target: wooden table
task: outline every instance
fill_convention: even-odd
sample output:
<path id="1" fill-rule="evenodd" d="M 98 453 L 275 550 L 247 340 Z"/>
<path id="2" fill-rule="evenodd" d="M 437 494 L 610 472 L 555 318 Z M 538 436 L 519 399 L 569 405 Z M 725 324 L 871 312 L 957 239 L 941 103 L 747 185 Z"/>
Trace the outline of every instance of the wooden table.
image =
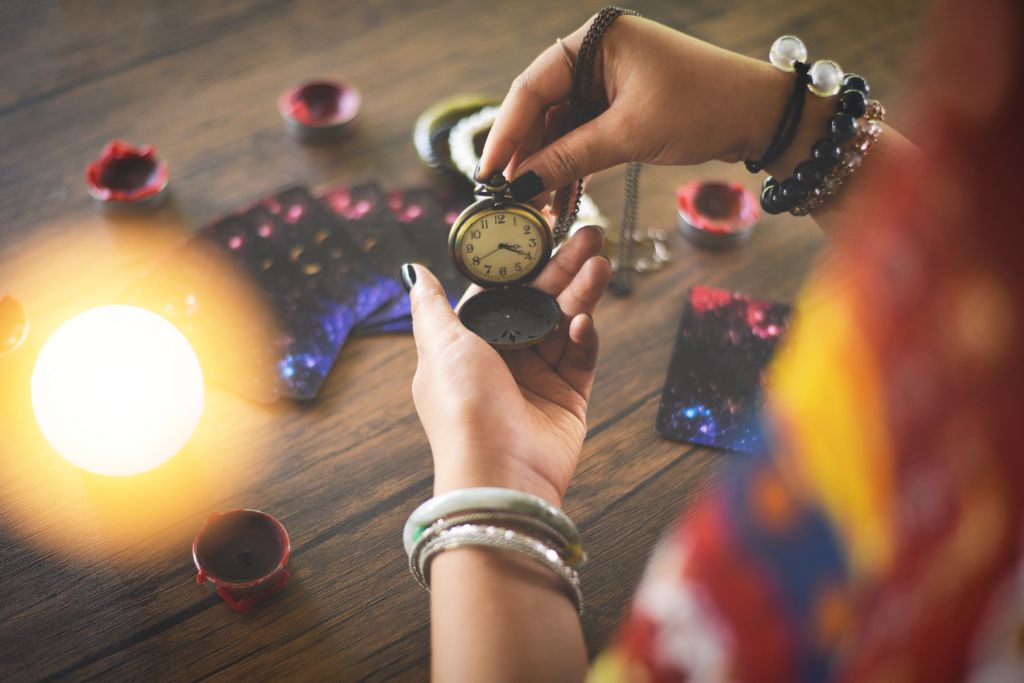
<path id="1" fill-rule="evenodd" d="M 311 406 L 260 406 L 212 386 L 205 415 L 192 444 L 163 468 L 125 481 L 84 475 L 57 457 L 42 439 L 27 402 L 30 366 L 45 336 L 73 312 L 111 300 L 171 240 L 238 206 L 294 182 L 318 186 L 376 177 L 393 188 L 436 181 L 416 159 L 410 133 L 416 114 L 441 97 L 465 91 L 501 94 L 515 74 L 556 37 L 570 32 L 596 8 L 585 2 L 434 3 L 243 0 L 196 2 L 22 2 L 4 2 L 0 16 L 0 289 L 19 296 L 33 320 L 28 346 L 0 363 L 0 679 L 151 679 L 254 678 L 425 679 L 429 660 L 427 599 L 407 573 L 399 532 L 406 515 L 431 493 L 431 458 L 409 396 L 416 355 L 410 337 L 358 339 L 347 345 L 321 397 Z M 566 500 L 567 512 L 579 523 L 593 559 L 582 578 L 589 606 L 584 622 L 591 654 L 607 643 L 660 532 L 737 457 L 658 438 L 651 430 L 685 291 L 697 283 L 790 302 L 825 241 L 811 221 L 785 217 L 765 218 L 750 244 L 734 252 L 706 253 L 676 240 L 670 268 L 642 278 L 632 299 L 603 301 L 596 317 L 604 341 L 583 460 Z M 760 59 L 782 32 L 802 35 L 814 57 L 830 57 L 867 75 L 899 124 L 899 75 L 915 31 L 917 3 L 812 0 L 645 2 L 634 5 L 642 14 Z M 195 583 L 190 551 L 191 538 L 211 510 L 262 508 L 281 518 L 293 538 L 292 581 L 284 596 L 248 615 L 237 615 Z M 170 163 L 173 201 L 162 213 L 142 222 L 103 218 L 88 198 L 81 171 L 109 138 L 154 144 Z M 365 97 L 359 134 L 337 147 L 305 148 L 286 137 L 274 104 L 280 90 L 299 79 L 322 74 L 338 74 L 360 85 Z M 675 185 L 695 177 L 735 178 L 755 189 L 760 181 L 737 166 L 711 164 L 691 169 L 649 168 L 642 177 L 640 225 L 673 226 Z M 607 216 L 620 215 L 622 173 L 599 176 L 591 192 Z"/>

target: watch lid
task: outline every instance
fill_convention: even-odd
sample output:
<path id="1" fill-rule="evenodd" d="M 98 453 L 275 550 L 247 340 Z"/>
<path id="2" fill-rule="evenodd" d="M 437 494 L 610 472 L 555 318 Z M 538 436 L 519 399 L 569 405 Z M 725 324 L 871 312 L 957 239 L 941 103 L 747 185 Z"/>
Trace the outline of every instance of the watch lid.
<path id="1" fill-rule="evenodd" d="M 290 134 L 301 142 L 313 143 L 335 141 L 348 134 L 361 107 L 361 94 L 355 86 L 340 80 L 318 79 L 285 90 L 278 99 L 278 109 Z"/>
<path id="2" fill-rule="evenodd" d="M 459 310 L 458 315 L 463 325 L 497 349 L 506 350 L 529 347 L 542 341 L 557 329 L 561 320 L 561 310 L 556 299 L 534 287 L 525 286 L 493 289 L 486 290 L 466 300 Z"/>
<path id="3" fill-rule="evenodd" d="M 709 248 L 727 248 L 736 246 L 748 239 L 761 214 L 758 201 L 754 194 L 738 183 L 726 181 L 698 181 L 687 183 L 679 187 L 676 192 L 679 228 L 685 237 L 698 246 Z"/>
<path id="4" fill-rule="evenodd" d="M 156 156 L 155 148 L 151 145 L 135 147 L 121 140 L 113 140 L 106 145 L 99 157 L 87 166 L 85 176 L 90 195 L 98 201 L 107 204 L 142 206 L 155 206 L 162 200 L 168 184 L 168 168 L 166 162 Z"/>

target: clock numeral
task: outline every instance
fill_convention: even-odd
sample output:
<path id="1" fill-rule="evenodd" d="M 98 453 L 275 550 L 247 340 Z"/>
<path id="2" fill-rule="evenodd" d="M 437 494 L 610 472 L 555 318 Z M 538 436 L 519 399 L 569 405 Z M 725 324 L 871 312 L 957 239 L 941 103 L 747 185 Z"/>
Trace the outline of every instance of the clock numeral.
<path id="1" fill-rule="evenodd" d="M 475 229 L 471 231 L 471 235 L 472 239 L 479 239 L 482 235 L 481 231 L 479 229 Z"/>
<path id="2" fill-rule="evenodd" d="M 479 265 L 480 263 L 480 257 L 473 257 L 472 261 L 473 265 Z"/>
<path id="3" fill-rule="evenodd" d="M 525 256 L 527 259 L 528 260 L 532 260 L 533 258 L 532 252 L 528 252 Z"/>
<path id="4" fill-rule="evenodd" d="M 529 246 L 533 247 L 537 246 L 537 240 L 535 237 L 531 237 L 528 242 Z"/>
<path id="5" fill-rule="evenodd" d="M 507 269 L 505 266 L 501 266 L 499 270 L 499 274 L 503 276 L 507 275 Z"/>
<path id="6" fill-rule="evenodd" d="M 492 269 L 492 266 L 490 265 L 484 265 L 484 267 L 486 271 L 487 274 L 490 274 Z"/>
<path id="7" fill-rule="evenodd" d="M 532 226 L 528 224 L 523 227 L 523 235 L 527 235 L 531 234 L 532 230 Z"/>
<path id="8" fill-rule="evenodd" d="M 514 263 L 514 267 L 515 271 L 520 272 L 522 271 L 522 267 L 521 262 L 517 261 Z"/>
<path id="9" fill-rule="evenodd" d="M 486 219 L 481 219 L 479 222 L 480 227 L 484 229 L 486 229 L 489 227 L 487 219 L 485 218 Z"/>
<path id="10" fill-rule="evenodd" d="M 506 222 L 506 214 L 502 213 L 501 214 L 497 214 L 494 216 L 496 224 L 505 224 Z"/>
<path id="11" fill-rule="evenodd" d="M 474 249 L 474 245 L 470 243 L 471 244 L 467 244 L 465 249 L 466 253 L 473 253 Z"/>

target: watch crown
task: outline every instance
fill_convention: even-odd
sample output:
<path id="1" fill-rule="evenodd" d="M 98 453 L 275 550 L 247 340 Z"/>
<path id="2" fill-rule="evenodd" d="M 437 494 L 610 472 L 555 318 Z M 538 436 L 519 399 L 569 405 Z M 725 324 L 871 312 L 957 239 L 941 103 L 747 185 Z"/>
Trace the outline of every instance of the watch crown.
<path id="1" fill-rule="evenodd" d="M 501 172 L 496 172 L 482 184 L 477 187 L 477 194 L 483 194 L 500 195 L 505 193 L 510 185 Z"/>

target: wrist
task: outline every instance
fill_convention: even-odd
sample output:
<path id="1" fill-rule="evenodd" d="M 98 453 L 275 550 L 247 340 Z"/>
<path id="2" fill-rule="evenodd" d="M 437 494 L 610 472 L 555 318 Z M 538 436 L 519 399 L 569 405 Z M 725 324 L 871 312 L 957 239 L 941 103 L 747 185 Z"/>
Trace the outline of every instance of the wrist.
<path id="1" fill-rule="evenodd" d="M 562 503 L 563 493 L 555 486 L 540 475 L 520 468 L 514 468 L 500 465 L 494 462 L 478 462 L 484 458 L 476 457 L 475 462 L 459 461 L 435 465 L 434 488 L 434 497 L 456 490 L 479 487 L 497 487 L 510 489 L 534 495 L 560 508 Z"/>
<path id="2" fill-rule="evenodd" d="M 751 69 L 751 85 L 747 88 L 748 97 L 743 105 L 749 116 L 743 161 L 760 159 L 770 144 L 787 102 L 793 91 L 795 74 L 788 72 L 783 72 L 766 62 L 756 62 L 756 67 Z M 805 99 L 802 115 L 793 139 L 782 155 L 763 170 L 768 174 L 781 179 L 791 176 L 796 165 L 809 157 L 812 144 L 819 139 L 828 135 L 828 124 L 836 109 L 836 97 L 819 97 L 808 90 L 804 95 Z"/>

